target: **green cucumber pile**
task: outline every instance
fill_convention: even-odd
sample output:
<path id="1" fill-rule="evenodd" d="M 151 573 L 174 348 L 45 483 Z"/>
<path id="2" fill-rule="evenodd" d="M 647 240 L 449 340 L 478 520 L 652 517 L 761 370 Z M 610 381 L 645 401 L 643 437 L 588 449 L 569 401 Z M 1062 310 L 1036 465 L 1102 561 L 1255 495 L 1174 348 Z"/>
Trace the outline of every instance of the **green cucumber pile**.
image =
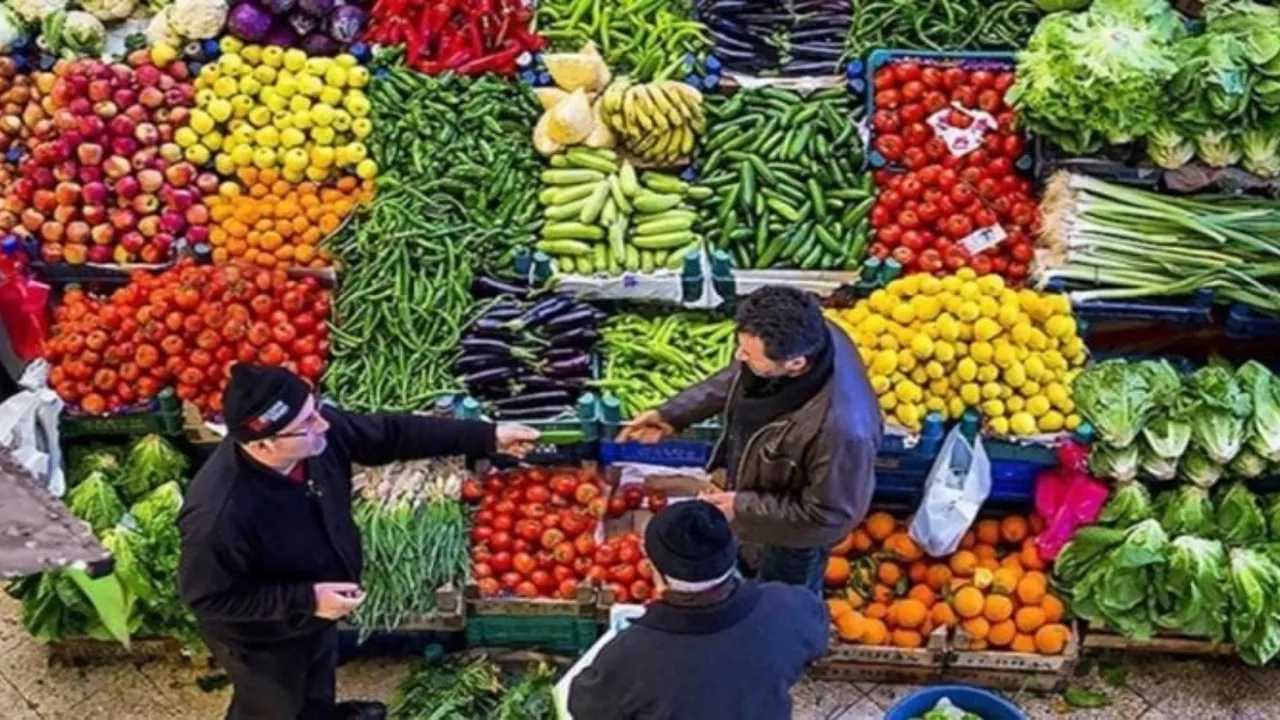
<path id="1" fill-rule="evenodd" d="M 552 256 L 560 273 L 619 275 L 623 271 L 650 273 L 659 268 L 679 269 L 687 253 L 701 247 L 703 238 L 692 230 L 699 215 L 685 201 L 706 200 L 714 195 L 708 188 L 688 185 L 673 175 L 648 171 L 638 174 L 634 167 L 611 150 L 576 148 L 550 158 L 551 167 L 541 174 L 544 189 L 539 195 L 545 221 L 535 248 Z"/>
<path id="2" fill-rule="evenodd" d="M 856 269 L 862 262 L 871 232 L 867 216 L 874 201 L 871 173 L 865 171 L 863 149 L 856 127 L 861 110 L 842 87 L 819 90 L 807 96 L 776 88 L 739 90 L 731 97 L 707 97 L 706 106 L 712 129 L 702 137 L 694 157 L 701 183 L 714 189 L 714 195 L 698 202 L 699 221 L 694 227 L 719 249 L 729 252 L 738 268 Z"/>

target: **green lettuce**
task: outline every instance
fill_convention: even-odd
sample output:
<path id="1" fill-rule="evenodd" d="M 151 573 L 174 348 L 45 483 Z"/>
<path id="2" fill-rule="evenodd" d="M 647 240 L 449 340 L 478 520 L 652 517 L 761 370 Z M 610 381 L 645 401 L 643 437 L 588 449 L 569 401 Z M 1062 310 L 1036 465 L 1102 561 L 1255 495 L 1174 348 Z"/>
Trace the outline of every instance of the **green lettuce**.
<path id="1" fill-rule="evenodd" d="M 1186 388 L 1194 408 L 1192 414 L 1192 442 L 1204 451 L 1211 460 L 1224 466 L 1238 453 L 1244 442 L 1246 421 L 1252 416 L 1252 400 L 1234 374 L 1224 367 L 1212 365 L 1200 369 L 1187 377 Z"/>
<path id="2" fill-rule="evenodd" d="M 1226 584 L 1227 553 L 1221 542 L 1191 535 L 1182 535 L 1168 544 L 1163 575 L 1156 587 L 1156 603 L 1159 608 L 1159 625 L 1184 634 L 1221 640 L 1225 637 L 1228 611 Z"/>
<path id="3" fill-rule="evenodd" d="M 1123 542 L 1127 534 L 1127 529 L 1091 525 L 1078 529 L 1069 542 L 1063 547 L 1054 561 L 1053 574 L 1064 586 L 1070 587 L 1080 582 L 1108 552 L 1117 547 Z"/>
<path id="4" fill-rule="evenodd" d="M 1169 537 L 1153 518 L 1134 525 L 1124 533 L 1124 538 L 1119 544 L 1104 552 L 1078 582 L 1069 587 L 1072 612 L 1077 616 L 1091 621 L 1100 620 L 1126 636 L 1144 640 L 1150 638 L 1155 629 L 1158 612 L 1155 599 L 1157 580 L 1163 572 Z"/>
<path id="5" fill-rule="evenodd" d="M 1231 607 L 1229 627 L 1231 639 L 1239 656 L 1247 663 L 1257 666 L 1266 664 L 1280 651 L 1280 595 L 1275 591 L 1280 585 L 1280 568 L 1264 551 L 1246 548 L 1235 548 L 1230 551 L 1227 589 Z"/>
<path id="6" fill-rule="evenodd" d="M 1210 459 L 1206 452 L 1197 446 L 1192 445 L 1181 459 L 1178 466 L 1179 476 L 1184 479 L 1202 488 L 1209 488 L 1216 484 L 1224 472 L 1224 467 Z"/>
<path id="7" fill-rule="evenodd" d="M 1188 394 L 1183 391 L 1181 377 L 1166 360 L 1142 364 L 1153 387 L 1156 406 L 1141 429 L 1143 440 L 1152 453 L 1168 461 L 1176 462 L 1185 452 L 1191 438 L 1191 427 L 1189 412 L 1195 407 Z"/>
<path id="8" fill-rule="evenodd" d="M 1161 120 L 1152 130 L 1147 140 L 1147 156 L 1157 165 L 1168 170 L 1176 170 L 1190 163 L 1195 157 L 1195 146 L 1193 141 L 1183 133 L 1176 123 L 1171 120 Z"/>
<path id="9" fill-rule="evenodd" d="M 1175 490 L 1164 493 L 1156 500 L 1154 513 L 1161 525 L 1170 536 L 1186 535 L 1215 536 L 1217 527 L 1215 509 L 1206 489 L 1193 485 L 1183 485 Z"/>
<path id="10" fill-rule="evenodd" d="M 69 510 L 76 516 L 89 524 L 94 534 L 98 535 L 115 525 L 124 514 L 125 508 L 120 498 L 104 472 L 93 471 L 68 493 L 66 503 Z"/>
<path id="11" fill-rule="evenodd" d="M 1247 428 L 1246 443 L 1256 454 L 1269 461 L 1280 460 L 1280 383 L 1268 368 L 1255 361 L 1248 361 L 1237 370 L 1236 375 L 1244 390 L 1251 397 L 1252 411 Z"/>
<path id="12" fill-rule="evenodd" d="M 1103 443 L 1115 448 L 1128 448 L 1157 410 L 1169 402 L 1169 395 L 1178 391 L 1180 386 L 1176 372 L 1171 375 L 1159 364 L 1133 363 L 1122 360 L 1107 360 L 1090 368 L 1077 377 L 1072 386 L 1073 398 L 1082 415 L 1091 423 Z"/>
<path id="13" fill-rule="evenodd" d="M 1215 519 L 1217 530 L 1214 534 L 1229 546 L 1247 545 L 1266 541 L 1268 536 L 1267 521 L 1257 497 L 1241 482 L 1236 482 L 1219 498 Z"/>
<path id="14" fill-rule="evenodd" d="M 1142 474 L 1154 480 L 1161 481 L 1173 480 L 1177 474 L 1177 458 L 1166 458 L 1151 449 L 1148 443 L 1144 441 L 1139 442 L 1139 468 Z"/>
<path id="15" fill-rule="evenodd" d="M 1244 447 L 1226 467 L 1227 472 L 1232 478 L 1249 479 L 1259 477 L 1266 471 L 1267 461 L 1248 447 Z"/>
<path id="16" fill-rule="evenodd" d="M 1116 448 L 1112 446 L 1101 444 L 1095 444 L 1090 449 L 1089 470 L 1095 477 L 1110 479 L 1119 482 L 1128 482 L 1133 480 L 1137 477 L 1139 464 L 1139 445 L 1131 444 L 1124 448 Z"/>
<path id="17" fill-rule="evenodd" d="M 1269 497 L 1266 510 L 1269 532 L 1269 539 L 1275 543 L 1280 543 L 1280 494 L 1276 494 Z"/>
<path id="18" fill-rule="evenodd" d="M 1100 524 L 1126 528 L 1139 522 L 1153 517 L 1152 500 L 1147 488 L 1140 481 L 1119 482 L 1112 491 L 1110 497 L 1100 513 L 1098 520 Z"/>
<path id="19" fill-rule="evenodd" d="M 166 482 L 182 478 L 187 469 L 187 458 L 163 438 L 157 435 L 149 435 L 141 438 L 132 445 L 126 458 L 122 474 L 121 490 L 127 501 L 134 501 Z"/>

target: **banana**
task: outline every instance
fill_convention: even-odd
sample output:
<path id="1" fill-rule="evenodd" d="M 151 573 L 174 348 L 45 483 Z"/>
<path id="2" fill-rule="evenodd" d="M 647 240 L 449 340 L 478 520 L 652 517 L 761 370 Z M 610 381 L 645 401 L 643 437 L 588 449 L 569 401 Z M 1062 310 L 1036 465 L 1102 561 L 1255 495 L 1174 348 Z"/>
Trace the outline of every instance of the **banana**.
<path id="1" fill-rule="evenodd" d="M 670 99 L 672 105 L 684 120 L 681 124 L 687 124 L 692 122 L 695 118 L 695 114 L 690 103 L 676 86 L 685 84 L 674 81 L 665 81 L 660 84 L 666 97 Z"/>
<path id="2" fill-rule="evenodd" d="M 680 152 L 681 156 L 690 154 L 694 148 L 696 140 L 694 132 L 689 127 L 683 128 L 684 133 L 681 140 Z"/>
<path id="3" fill-rule="evenodd" d="M 670 129 L 666 116 L 658 109 L 649 93 L 649 84 L 636 86 L 632 91 L 640 111 L 652 124 L 654 128 L 664 132 Z"/>
<path id="4" fill-rule="evenodd" d="M 623 110 L 627 123 L 636 125 L 646 132 L 652 132 L 655 126 L 647 111 L 642 106 L 637 86 L 627 90 L 623 102 Z"/>
<path id="5" fill-rule="evenodd" d="M 673 101 L 661 83 L 654 82 L 647 85 L 648 93 L 658 110 L 664 114 L 671 128 L 685 125 L 686 119 L 678 106 L 678 101 Z"/>

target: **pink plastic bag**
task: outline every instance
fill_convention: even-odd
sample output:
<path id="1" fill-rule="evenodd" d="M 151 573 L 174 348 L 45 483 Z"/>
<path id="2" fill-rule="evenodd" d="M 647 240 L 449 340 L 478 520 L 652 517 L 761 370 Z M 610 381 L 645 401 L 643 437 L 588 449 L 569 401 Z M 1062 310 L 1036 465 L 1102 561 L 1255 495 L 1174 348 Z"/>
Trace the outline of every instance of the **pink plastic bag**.
<path id="1" fill-rule="evenodd" d="M 1096 522 L 1108 497 L 1108 489 L 1105 484 L 1091 477 L 1087 472 L 1088 447 L 1069 440 L 1058 451 L 1059 467 L 1041 473 L 1037 479 L 1034 495 L 1035 511 L 1046 519 L 1046 528 L 1035 541 L 1042 561 L 1051 562 L 1079 528 Z"/>

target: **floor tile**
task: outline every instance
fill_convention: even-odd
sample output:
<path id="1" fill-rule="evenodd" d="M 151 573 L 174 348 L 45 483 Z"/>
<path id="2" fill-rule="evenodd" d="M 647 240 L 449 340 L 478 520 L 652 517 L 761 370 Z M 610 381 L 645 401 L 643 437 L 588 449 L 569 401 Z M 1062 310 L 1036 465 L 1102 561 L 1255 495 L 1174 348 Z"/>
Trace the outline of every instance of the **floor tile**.
<path id="1" fill-rule="evenodd" d="M 0 652 L 0 675 L 7 679 L 27 701 L 33 704 L 39 713 L 47 717 L 67 709 L 81 702 L 105 686 L 109 675 L 102 667 L 79 668 L 49 665 L 47 650 L 29 638 L 25 638 Z"/>
<path id="2" fill-rule="evenodd" d="M 206 668 L 175 662 L 158 662 L 141 665 L 140 671 L 152 685 L 157 693 L 166 699 L 171 706 L 182 711 L 182 717 L 197 720 L 222 718 L 231 699 L 231 690 L 229 686 L 207 693 L 197 684 L 201 678 L 217 673 Z"/>
<path id="3" fill-rule="evenodd" d="M 854 705 L 865 700 L 865 694 L 851 683 L 805 679 L 792 688 L 794 720 L 824 720 L 834 713 Z"/>
<path id="4" fill-rule="evenodd" d="M 1280 701 L 1273 687 L 1267 688 L 1252 679 L 1245 668 L 1227 661 L 1210 663 L 1196 660 L 1181 660 L 1162 658 L 1151 658 L 1134 665 L 1128 686 L 1166 715 L 1175 714 L 1207 720 L 1234 720 L 1238 718 L 1280 718 Z"/>
<path id="5" fill-rule="evenodd" d="M 338 668 L 337 675 L 337 692 L 339 700 L 370 700 L 382 702 L 388 702 L 413 665 L 407 660 L 385 659 L 362 659 L 352 661 Z"/>
<path id="6" fill-rule="evenodd" d="M 881 720 L 884 716 L 884 712 L 873 702 L 869 698 L 865 698 L 854 705 L 837 712 L 836 714 L 830 716 L 827 720 Z"/>
<path id="7" fill-rule="evenodd" d="M 41 717 L 32 706 L 7 680 L 0 678 L 0 716 L 8 720 L 41 720 Z"/>
<path id="8" fill-rule="evenodd" d="M 69 708 L 47 715 L 50 720 L 88 720 L 94 718 L 110 718 L 114 720 L 174 720 L 178 718 L 194 720 L 206 720 L 207 715 L 198 716 L 187 712 L 181 712 L 165 697 L 157 693 L 153 684 L 131 664 L 122 667 L 98 668 L 99 672 L 107 677 L 107 684 L 83 701 Z"/>
<path id="9" fill-rule="evenodd" d="M 0 590 L 0 652 L 19 642 L 30 640 L 21 622 L 21 603 Z"/>
<path id="10" fill-rule="evenodd" d="M 882 710 L 886 711 L 904 697 L 919 689 L 920 686 L 905 684 L 880 684 L 873 687 L 867 694 L 869 699 Z"/>

